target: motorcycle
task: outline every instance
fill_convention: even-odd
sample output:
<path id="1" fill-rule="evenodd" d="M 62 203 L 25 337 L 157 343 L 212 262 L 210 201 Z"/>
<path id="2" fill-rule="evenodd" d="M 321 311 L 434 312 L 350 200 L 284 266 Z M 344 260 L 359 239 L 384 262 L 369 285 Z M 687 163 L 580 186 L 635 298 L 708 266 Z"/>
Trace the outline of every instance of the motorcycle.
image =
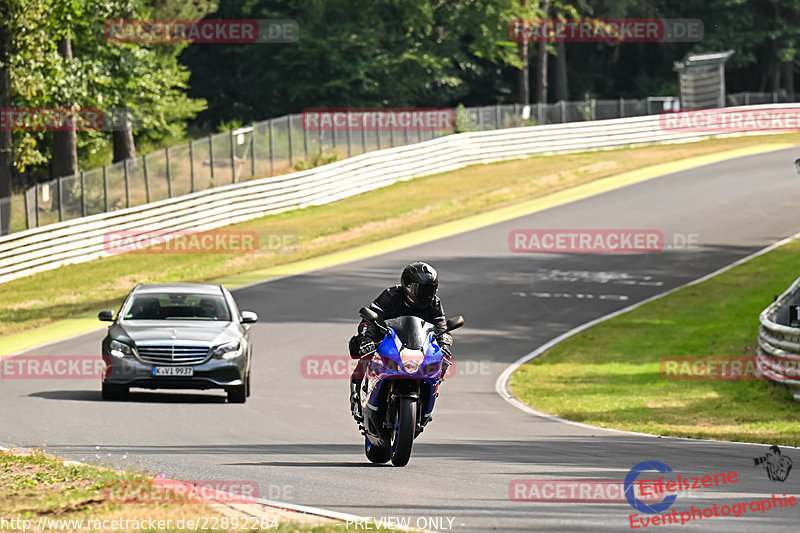
<path id="1" fill-rule="evenodd" d="M 406 316 L 380 321 L 377 314 L 367 307 L 359 309 L 359 316 L 372 323 L 385 335 L 370 360 L 365 361 L 362 386 L 359 392 L 363 422 L 359 422 L 359 428 L 365 437 L 365 455 L 373 463 L 384 463 L 391 461 L 394 466 L 405 466 L 410 459 L 413 441 L 431 420 L 435 401 L 438 396 L 438 388 L 447 370 L 447 363 L 435 337 L 433 325 L 418 317 Z M 458 316 L 447 320 L 447 332 L 454 330 L 464 325 L 464 317 Z"/>

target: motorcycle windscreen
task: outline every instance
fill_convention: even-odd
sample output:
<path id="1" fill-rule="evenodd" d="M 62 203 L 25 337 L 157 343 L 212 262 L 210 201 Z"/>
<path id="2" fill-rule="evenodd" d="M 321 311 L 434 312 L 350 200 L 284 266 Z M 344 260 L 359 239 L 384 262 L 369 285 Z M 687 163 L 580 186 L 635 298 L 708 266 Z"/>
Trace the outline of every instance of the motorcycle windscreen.
<path id="1" fill-rule="evenodd" d="M 421 349 L 426 341 L 429 335 L 433 330 L 433 325 L 420 318 L 412 316 L 405 316 L 392 319 L 386 320 L 386 325 L 392 328 L 403 345 L 408 348 L 414 350 Z"/>

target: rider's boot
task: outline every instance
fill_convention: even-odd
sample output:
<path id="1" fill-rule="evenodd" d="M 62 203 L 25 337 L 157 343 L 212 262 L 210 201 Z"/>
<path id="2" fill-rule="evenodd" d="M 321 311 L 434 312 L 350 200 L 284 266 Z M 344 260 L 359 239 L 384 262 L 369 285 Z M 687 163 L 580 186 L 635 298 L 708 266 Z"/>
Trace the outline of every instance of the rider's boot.
<path id="1" fill-rule="evenodd" d="M 359 390 L 361 386 L 361 379 L 351 379 L 350 388 L 350 407 L 351 413 L 355 420 L 360 423 L 363 422 L 363 417 L 359 394 Z"/>

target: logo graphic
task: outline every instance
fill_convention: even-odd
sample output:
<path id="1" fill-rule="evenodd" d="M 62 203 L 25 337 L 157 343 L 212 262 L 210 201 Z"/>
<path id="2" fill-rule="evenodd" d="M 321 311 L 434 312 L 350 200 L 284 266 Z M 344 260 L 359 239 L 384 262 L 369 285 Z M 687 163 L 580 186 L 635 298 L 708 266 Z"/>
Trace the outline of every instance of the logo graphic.
<path id="1" fill-rule="evenodd" d="M 767 472 L 768 478 L 774 482 L 778 481 L 783 482 L 786 480 L 792 468 L 792 460 L 787 456 L 783 455 L 777 445 L 772 445 L 766 455 L 759 457 L 753 459 L 755 466 L 764 466 Z"/>
<path id="2" fill-rule="evenodd" d="M 634 484 L 640 473 L 654 470 L 661 473 L 672 472 L 670 467 L 658 461 L 650 460 L 636 465 L 629 471 L 624 481 L 624 491 L 626 499 L 635 510 L 649 514 L 657 514 L 662 512 L 669 508 L 677 498 L 676 494 L 668 495 L 661 501 L 657 503 L 647 503 L 637 497 L 634 491 Z"/>

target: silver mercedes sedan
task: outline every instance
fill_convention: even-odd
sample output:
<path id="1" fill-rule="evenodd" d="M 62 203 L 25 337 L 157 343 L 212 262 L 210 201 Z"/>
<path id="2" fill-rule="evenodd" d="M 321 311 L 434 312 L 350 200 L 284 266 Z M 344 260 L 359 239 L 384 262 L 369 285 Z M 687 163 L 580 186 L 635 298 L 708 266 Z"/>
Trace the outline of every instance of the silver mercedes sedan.
<path id="1" fill-rule="evenodd" d="M 106 364 L 106 370 L 102 385 L 102 399 L 123 399 L 132 387 L 154 389 L 225 389 L 229 403 L 244 403 L 250 394 L 251 352 L 249 325 L 257 321 L 255 312 L 244 311 L 240 313 L 230 292 L 222 286 L 195 284 L 138 284 L 127 296 L 115 318 L 113 310 L 102 311 L 98 316 L 99 320 L 112 322 L 102 345 L 103 358 Z"/>

